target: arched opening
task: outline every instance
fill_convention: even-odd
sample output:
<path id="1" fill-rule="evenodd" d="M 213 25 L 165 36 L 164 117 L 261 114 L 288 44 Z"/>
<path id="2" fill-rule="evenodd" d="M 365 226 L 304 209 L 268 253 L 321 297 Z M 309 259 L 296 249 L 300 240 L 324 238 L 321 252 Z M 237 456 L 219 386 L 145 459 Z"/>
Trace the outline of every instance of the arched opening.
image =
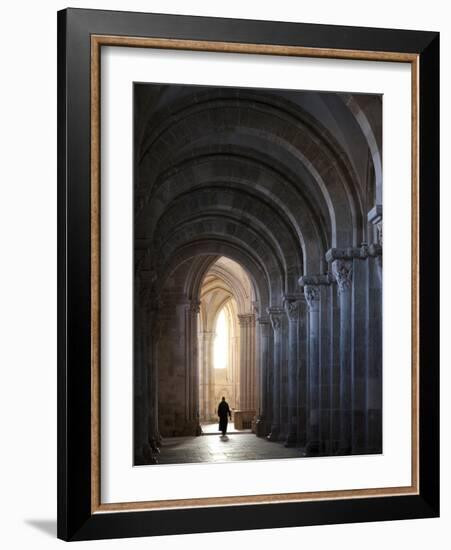
<path id="1" fill-rule="evenodd" d="M 256 360 L 256 332 L 255 311 L 256 297 L 249 277 L 245 269 L 238 262 L 223 256 L 213 262 L 204 275 L 199 292 L 200 310 L 197 339 L 199 366 L 199 415 L 202 431 L 209 433 L 218 431 L 217 408 L 223 396 L 226 400 L 233 414 L 232 430 L 255 430 L 258 407 L 258 390 L 257 383 L 259 366 Z"/>

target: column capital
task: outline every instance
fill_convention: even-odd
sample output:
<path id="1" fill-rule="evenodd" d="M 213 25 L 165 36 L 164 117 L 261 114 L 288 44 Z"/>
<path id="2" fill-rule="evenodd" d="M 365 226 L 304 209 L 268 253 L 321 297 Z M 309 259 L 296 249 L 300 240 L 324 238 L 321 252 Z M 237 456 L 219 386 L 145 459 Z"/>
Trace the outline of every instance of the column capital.
<path id="1" fill-rule="evenodd" d="M 252 313 L 247 313 L 245 314 L 239 314 L 238 317 L 239 325 L 244 327 L 249 326 L 255 326 L 255 315 Z"/>
<path id="2" fill-rule="evenodd" d="M 261 325 L 269 324 L 270 322 L 269 316 L 267 315 L 259 315 L 256 320 Z"/>
<path id="3" fill-rule="evenodd" d="M 189 310 L 192 315 L 197 315 L 199 312 L 200 314 L 200 308 L 201 302 L 197 300 L 190 300 L 187 305 L 187 306 Z"/>
<path id="4" fill-rule="evenodd" d="M 351 289 L 352 285 L 352 277 L 353 265 L 351 260 L 336 260 L 332 262 L 332 272 L 336 280 L 338 285 L 339 293 L 340 294 Z"/>
<path id="5" fill-rule="evenodd" d="M 267 312 L 274 332 L 276 332 L 280 329 L 283 315 L 285 315 L 285 311 L 283 308 L 277 307 L 269 307 L 271 308 L 267 308 Z"/>
<path id="6" fill-rule="evenodd" d="M 287 315 L 290 321 L 295 323 L 299 321 L 299 317 L 300 301 L 298 297 L 292 296 L 286 296 L 284 299 L 284 307 Z"/>
<path id="7" fill-rule="evenodd" d="M 382 209 L 382 205 L 377 205 L 369 211 L 368 216 L 368 222 L 372 223 L 376 227 L 377 233 L 377 242 L 381 247 L 383 243 L 383 222 Z"/>
<path id="8" fill-rule="evenodd" d="M 258 316 L 260 312 L 260 305 L 258 301 L 252 301 L 251 306 L 252 304 L 252 310 L 254 314 Z"/>
<path id="9" fill-rule="evenodd" d="M 319 306 L 320 294 L 320 290 L 319 285 L 304 285 L 304 295 L 310 311 L 314 311 L 318 310 Z"/>
<path id="10" fill-rule="evenodd" d="M 326 286 L 332 284 L 335 280 L 332 274 L 329 272 L 326 274 L 301 276 L 298 281 L 298 282 L 301 287 L 310 286 Z"/>
<path id="11" fill-rule="evenodd" d="M 372 244 L 362 243 L 359 247 L 336 248 L 332 248 L 327 251 L 325 256 L 328 263 L 332 263 L 336 260 L 349 260 L 358 259 L 363 260 L 369 257 L 376 257 L 382 255 L 382 246 L 379 244 Z"/>
<path id="12" fill-rule="evenodd" d="M 369 223 L 376 224 L 382 222 L 382 218 L 383 218 L 382 214 L 383 210 L 382 205 L 378 204 L 376 204 L 368 213 L 368 214 L 367 218 Z"/>

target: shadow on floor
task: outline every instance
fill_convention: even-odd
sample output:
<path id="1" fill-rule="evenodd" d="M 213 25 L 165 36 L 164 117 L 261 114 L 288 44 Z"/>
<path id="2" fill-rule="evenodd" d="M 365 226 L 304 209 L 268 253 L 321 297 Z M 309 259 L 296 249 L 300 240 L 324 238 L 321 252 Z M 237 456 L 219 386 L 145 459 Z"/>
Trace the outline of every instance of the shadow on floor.
<path id="1" fill-rule="evenodd" d="M 27 524 L 54 538 L 58 537 L 57 536 L 57 519 L 52 520 L 46 519 L 28 519 L 24 521 Z"/>
<path id="2" fill-rule="evenodd" d="M 218 435 L 220 434 L 218 422 L 214 423 L 207 423 L 209 424 L 202 423 L 201 425 L 202 431 L 202 435 Z M 239 434 L 240 433 L 252 433 L 251 429 L 247 429 L 237 430 L 234 425 L 234 421 L 229 421 L 227 428 L 227 433 Z"/>

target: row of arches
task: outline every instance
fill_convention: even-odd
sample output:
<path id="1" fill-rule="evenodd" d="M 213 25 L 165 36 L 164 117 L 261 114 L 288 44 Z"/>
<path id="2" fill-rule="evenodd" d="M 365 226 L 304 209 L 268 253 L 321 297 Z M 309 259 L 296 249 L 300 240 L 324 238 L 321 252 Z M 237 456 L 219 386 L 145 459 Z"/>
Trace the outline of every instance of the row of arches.
<path id="1" fill-rule="evenodd" d="M 217 388 L 227 390 L 237 408 L 254 410 L 257 435 L 292 445 L 304 445 L 308 453 L 380 452 L 381 446 L 382 246 L 381 97 L 345 94 L 164 85 L 135 85 L 135 460 L 140 464 L 154 460 L 153 452 L 163 437 L 200 434 L 200 420 L 212 417 Z M 229 320 L 231 369 L 218 385 L 212 368 L 213 324 L 224 307 Z"/>

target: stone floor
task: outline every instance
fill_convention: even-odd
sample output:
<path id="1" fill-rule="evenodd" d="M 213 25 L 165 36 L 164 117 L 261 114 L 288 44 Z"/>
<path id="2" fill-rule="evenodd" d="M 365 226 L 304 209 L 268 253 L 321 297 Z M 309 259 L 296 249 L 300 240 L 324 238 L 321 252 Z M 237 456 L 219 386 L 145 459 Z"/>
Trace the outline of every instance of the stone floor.
<path id="1" fill-rule="evenodd" d="M 197 463 L 208 462 L 218 463 L 233 461 L 243 461 L 259 459 L 298 458 L 303 456 L 301 448 L 286 448 L 282 443 L 269 442 L 265 439 L 256 437 L 254 433 L 230 431 L 225 438 L 213 432 L 207 434 L 204 429 L 204 434 L 197 437 L 177 437 L 164 439 L 157 459 L 159 464 Z"/>

